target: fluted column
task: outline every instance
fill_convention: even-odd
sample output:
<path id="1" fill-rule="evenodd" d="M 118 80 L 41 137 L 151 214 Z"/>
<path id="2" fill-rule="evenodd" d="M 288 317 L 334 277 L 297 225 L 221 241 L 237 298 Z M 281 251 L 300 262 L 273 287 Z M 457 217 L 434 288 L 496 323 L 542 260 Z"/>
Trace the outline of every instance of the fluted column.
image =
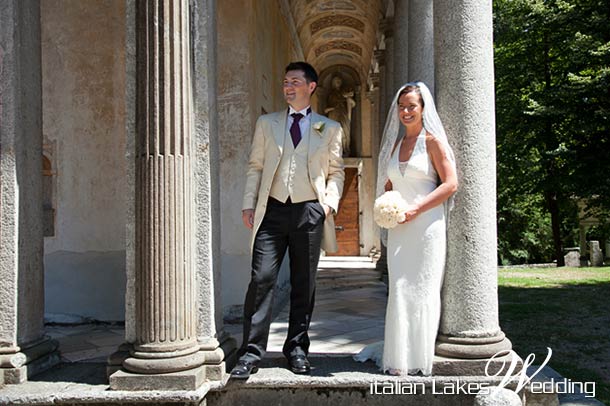
<path id="1" fill-rule="evenodd" d="M 395 93 L 394 82 L 394 17 L 386 17 L 381 23 L 380 29 L 384 32 L 384 38 L 385 50 L 383 60 L 384 64 L 382 65 L 380 70 L 382 74 L 380 84 L 379 109 L 378 113 L 379 121 L 379 132 L 380 136 L 379 140 L 381 141 L 391 102 Z M 382 280 L 387 281 L 388 270 L 387 269 L 387 247 L 380 240 L 380 257 L 377 263 L 377 267 L 382 273 Z"/>
<path id="2" fill-rule="evenodd" d="M 410 0 L 395 0 L 394 5 L 393 36 L 393 66 L 394 88 L 391 93 L 393 95 L 397 88 L 408 81 L 409 77 L 408 71 L 409 67 L 409 50 L 410 46 L 409 29 L 409 4 Z"/>
<path id="3" fill-rule="evenodd" d="M 437 105 L 457 161 L 459 185 L 448 229 L 448 256 L 442 296 L 442 316 L 436 354 L 457 358 L 486 358 L 501 350 L 511 349 L 511 345 L 500 329 L 498 317 L 497 277 L 495 121 L 492 33 L 492 1 L 462 0 L 447 2 L 441 0 L 434 3 L 435 70 Z"/>
<path id="4" fill-rule="evenodd" d="M 42 206 L 42 111 L 40 5 L 36 0 L 4 0 L 0 9 L 0 247 L 0 387 L 4 384 L 16 384 L 26 381 L 28 377 L 52 366 L 60 361 L 57 350 L 57 343 L 44 335 L 43 215 Z"/>
<path id="5" fill-rule="evenodd" d="M 135 340 L 130 357 L 124 360 L 123 367 L 129 372 L 139 374 L 163 374 L 192 370 L 192 374 L 181 374 L 182 379 L 122 379 L 121 371 L 111 376 L 111 386 L 115 389 L 156 389 L 161 385 L 166 389 L 195 389 L 203 380 L 203 369 L 198 367 L 204 363 L 205 357 L 199 350 L 197 339 L 196 279 L 194 269 L 193 183 L 192 106 L 190 63 L 189 0 L 140 0 L 136 4 L 137 55 L 136 117 L 135 238 Z"/>
<path id="6" fill-rule="evenodd" d="M 380 131 L 383 132 L 388 112 L 389 106 L 393 98 L 395 92 L 394 67 L 395 55 L 394 51 L 395 47 L 394 43 L 393 18 L 386 18 L 384 21 L 385 49 L 385 73 L 383 83 L 379 86 L 383 86 L 386 88 L 382 93 L 383 100 L 380 106 L 382 109 L 381 114 Z"/>
<path id="7" fill-rule="evenodd" d="M 409 40 L 408 53 L 408 73 L 409 81 L 422 81 L 427 84 L 434 95 L 434 38 L 433 15 L 433 0 L 409 0 L 409 11 L 408 36 Z"/>

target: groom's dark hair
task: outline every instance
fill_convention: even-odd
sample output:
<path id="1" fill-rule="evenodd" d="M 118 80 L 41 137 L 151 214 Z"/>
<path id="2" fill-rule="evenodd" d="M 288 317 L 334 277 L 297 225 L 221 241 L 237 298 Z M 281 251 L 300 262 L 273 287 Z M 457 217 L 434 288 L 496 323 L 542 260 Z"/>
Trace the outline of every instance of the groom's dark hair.
<path id="1" fill-rule="evenodd" d="M 295 70 L 299 70 L 304 72 L 304 76 L 308 83 L 314 82 L 318 83 L 318 76 L 316 71 L 313 66 L 306 62 L 299 61 L 297 62 L 292 62 L 287 65 L 285 69 L 285 74 L 289 71 Z"/>

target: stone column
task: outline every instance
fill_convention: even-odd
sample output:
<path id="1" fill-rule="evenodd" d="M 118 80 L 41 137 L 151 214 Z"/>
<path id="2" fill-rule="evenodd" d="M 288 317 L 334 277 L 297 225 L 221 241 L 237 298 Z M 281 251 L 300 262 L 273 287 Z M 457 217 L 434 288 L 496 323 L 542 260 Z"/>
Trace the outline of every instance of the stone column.
<path id="1" fill-rule="evenodd" d="M 111 388 L 129 390 L 194 390 L 203 383 L 205 355 L 200 352 L 197 340 L 196 281 L 194 262 L 194 209 L 193 176 L 194 166 L 190 51 L 189 0 L 140 0 L 136 3 L 137 69 L 136 147 L 135 210 L 135 341 L 129 357 L 123 361 L 124 371 L 118 371 L 110 377 Z"/>
<path id="2" fill-rule="evenodd" d="M 434 93 L 434 36 L 433 13 L 433 0 L 409 0 L 409 9 L 408 36 L 409 40 L 408 53 L 408 73 L 409 81 L 422 81 L 427 84 L 433 95 Z"/>
<path id="3" fill-rule="evenodd" d="M 393 20 L 392 18 L 385 18 L 384 23 L 385 49 L 385 73 L 383 82 L 380 86 L 385 88 L 382 92 L 383 99 L 380 105 L 382 109 L 381 114 L 380 127 L 380 131 L 383 132 L 388 112 L 389 106 L 397 89 L 395 87 L 394 73 L 395 49 L 394 43 Z"/>
<path id="4" fill-rule="evenodd" d="M 200 350 L 205 356 L 206 379 L 220 380 L 226 368 L 225 363 L 232 365 L 236 358 L 236 340 L 224 330 L 221 300 L 220 249 L 220 167 L 217 112 L 216 105 L 217 93 L 216 80 L 216 0 L 192 0 L 193 56 L 194 121 L 195 125 L 194 137 L 196 162 L 195 170 L 196 256 L 198 308 L 198 329 L 197 333 Z"/>
<path id="5" fill-rule="evenodd" d="M 40 6 L 37 0 L 8 0 L 3 2 L 0 11 L 0 109 L 0 327 L 0 385 L 24 382 L 27 378 L 59 362 L 56 342 L 44 336 L 43 212 L 42 207 L 42 118 L 40 30 Z"/>
<path id="6" fill-rule="evenodd" d="M 385 54 L 384 59 L 385 65 L 384 74 L 380 86 L 379 119 L 379 143 L 381 141 L 390 106 L 396 90 L 394 84 L 394 62 L 395 58 L 394 49 L 394 25 L 395 17 L 386 17 L 382 22 L 381 29 L 383 30 L 385 39 Z M 382 275 L 382 280 L 387 282 L 388 275 L 387 264 L 387 247 L 380 241 L 380 257 L 377 263 L 377 269 L 381 271 Z"/>
<path id="7" fill-rule="evenodd" d="M 393 33 L 393 69 L 394 85 L 390 93 L 393 96 L 398 87 L 407 82 L 409 78 L 408 70 L 409 68 L 409 50 L 410 46 L 409 35 L 409 4 L 410 0 L 395 0 L 394 8 Z"/>
<path id="8" fill-rule="evenodd" d="M 495 116 L 492 35 L 492 1 L 464 0 L 446 2 L 441 0 L 434 3 L 435 74 L 438 110 L 455 153 L 458 170 L 459 187 L 455 199 L 455 207 L 451 213 L 448 231 L 448 256 L 442 296 L 442 315 L 436 353 L 447 357 L 479 359 L 487 358 L 502 350 L 510 350 L 511 344 L 500 329 L 498 318 L 497 277 L 496 208 Z"/>
<path id="9" fill-rule="evenodd" d="M 367 92 L 366 96 L 369 101 L 371 108 L 371 110 L 369 126 L 371 134 L 371 143 L 370 148 L 373 161 L 373 167 L 377 169 L 377 163 L 378 159 L 381 136 L 379 129 L 379 98 L 380 100 L 379 91 L 379 79 L 378 74 L 374 74 L 375 76 L 373 81 L 374 85 L 373 89 Z M 376 178 L 376 171 L 375 173 L 375 180 Z"/>

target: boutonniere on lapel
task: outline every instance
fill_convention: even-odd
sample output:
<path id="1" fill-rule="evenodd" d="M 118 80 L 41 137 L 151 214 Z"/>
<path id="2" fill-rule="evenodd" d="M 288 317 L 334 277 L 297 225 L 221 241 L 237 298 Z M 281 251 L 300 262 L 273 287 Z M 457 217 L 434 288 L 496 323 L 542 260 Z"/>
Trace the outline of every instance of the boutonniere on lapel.
<path id="1" fill-rule="evenodd" d="M 322 121 L 320 121 L 313 124 L 313 129 L 321 136 L 325 126 L 325 123 Z"/>

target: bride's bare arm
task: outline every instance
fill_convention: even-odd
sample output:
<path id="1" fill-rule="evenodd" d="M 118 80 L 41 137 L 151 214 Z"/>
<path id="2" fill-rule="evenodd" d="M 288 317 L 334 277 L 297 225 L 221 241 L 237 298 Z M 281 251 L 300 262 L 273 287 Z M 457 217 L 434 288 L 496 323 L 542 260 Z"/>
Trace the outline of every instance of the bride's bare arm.
<path id="1" fill-rule="evenodd" d="M 391 191 L 393 188 L 392 182 L 389 180 L 387 180 L 386 185 L 385 183 L 384 189 L 386 192 L 389 191 Z"/>

